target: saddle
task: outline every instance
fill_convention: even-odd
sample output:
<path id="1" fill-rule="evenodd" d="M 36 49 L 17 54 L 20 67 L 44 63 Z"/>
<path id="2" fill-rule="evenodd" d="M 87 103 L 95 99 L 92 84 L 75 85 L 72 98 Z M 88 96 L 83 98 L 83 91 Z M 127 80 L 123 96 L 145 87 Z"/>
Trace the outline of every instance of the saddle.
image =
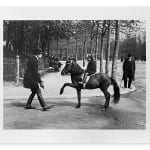
<path id="1" fill-rule="evenodd" d="M 90 77 L 94 75 L 94 74 L 89 75 L 86 73 L 85 72 L 82 76 L 82 81 L 80 82 L 78 82 L 81 87 L 82 85 L 83 89 L 85 88 L 88 81 L 89 81 Z"/>

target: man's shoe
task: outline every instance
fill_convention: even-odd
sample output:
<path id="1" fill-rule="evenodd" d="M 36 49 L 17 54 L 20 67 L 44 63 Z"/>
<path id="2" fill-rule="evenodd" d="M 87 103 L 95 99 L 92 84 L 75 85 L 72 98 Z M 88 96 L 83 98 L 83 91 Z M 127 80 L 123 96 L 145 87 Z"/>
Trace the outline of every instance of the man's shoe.
<path id="1" fill-rule="evenodd" d="M 26 106 L 23 108 L 28 109 L 35 109 L 35 107 L 30 106 Z"/>
<path id="2" fill-rule="evenodd" d="M 52 107 L 50 106 L 45 106 L 44 108 L 43 106 L 43 111 L 46 111 Z"/>

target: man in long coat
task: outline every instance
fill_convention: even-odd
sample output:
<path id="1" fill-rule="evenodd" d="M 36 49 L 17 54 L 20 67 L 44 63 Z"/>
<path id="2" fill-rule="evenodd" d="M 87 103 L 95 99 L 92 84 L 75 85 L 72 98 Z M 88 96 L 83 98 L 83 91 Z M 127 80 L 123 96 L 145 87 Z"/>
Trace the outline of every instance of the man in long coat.
<path id="1" fill-rule="evenodd" d="M 124 87 L 127 88 L 127 81 L 128 83 L 128 88 L 131 88 L 131 84 L 134 79 L 135 69 L 135 60 L 133 63 L 131 54 L 128 54 L 128 58 L 126 59 L 125 60 L 123 64 L 123 73 Z"/>
<path id="2" fill-rule="evenodd" d="M 38 61 L 41 56 L 42 58 L 42 51 L 41 49 L 37 49 L 35 53 L 32 57 L 30 57 L 27 63 L 26 69 L 23 82 L 25 88 L 27 88 L 31 89 L 31 93 L 32 92 L 27 101 L 25 108 L 28 109 L 32 109 L 33 107 L 31 105 L 33 99 L 36 94 L 37 94 L 38 99 L 42 108 L 43 108 L 43 111 L 47 111 L 45 110 L 50 109 L 50 106 L 47 106 L 42 96 L 41 91 L 40 87 L 41 87 L 42 88 L 44 89 L 44 85 L 42 80 L 41 79 L 40 75 L 38 71 Z M 39 84 L 41 86 L 39 87 Z"/>

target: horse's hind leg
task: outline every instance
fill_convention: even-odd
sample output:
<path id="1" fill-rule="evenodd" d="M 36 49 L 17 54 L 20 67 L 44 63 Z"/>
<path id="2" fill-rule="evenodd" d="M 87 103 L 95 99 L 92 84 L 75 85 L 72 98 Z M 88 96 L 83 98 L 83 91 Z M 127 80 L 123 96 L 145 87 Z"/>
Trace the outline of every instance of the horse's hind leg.
<path id="1" fill-rule="evenodd" d="M 77 91 L 78 103 L 76 107 L 76 108 L 80 108 L 81 104 L 81 89 L 77 89 Z"/>
<path id="2" fill-rule="evenodd" d="M 104 105 L 102 109 L 102 111 L 106 110 L 109 106 L 110 98 L 110 93 L 106 90 L 108 89 L 104 90 L 103 91 L 103 92 L 105 96 L 106 100 Z"/>

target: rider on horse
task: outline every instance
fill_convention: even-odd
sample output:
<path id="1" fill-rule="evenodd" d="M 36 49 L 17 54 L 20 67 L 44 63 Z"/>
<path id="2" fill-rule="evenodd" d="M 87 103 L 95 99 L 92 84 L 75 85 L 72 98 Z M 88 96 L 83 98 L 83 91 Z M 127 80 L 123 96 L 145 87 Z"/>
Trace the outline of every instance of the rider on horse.
<path id="1" fill-rule="evenodd" d="M 92 55 L 88 55 L 87 59 L 88 63 L 87 67 L 84 73 L 83 80 L 82 82 L 79 83 L 84 87 L 82 88 L 85 88 L 87 80 L 87 77 L 92 75 L 96 73 L 96 61 L 95 63 L 94 59 Z"/>
<path id="2" fill-rule="evenodd" d="M 77 92 L 78 102 L 76 108 L 80 108 L 81 104 L 81 91 L 83 88 L 86 89 L 90 90 L 94 89 L 98 89 L 98 88 L 104 93 L 106 101 L 102 108 L 102 110 L 106 110 L 109 106 L 110 98 L 110 94 L 108 90 L 109 85 L 113 85 L 114 93 L 113 100 L 114 104 L 117 104 L 119 102 L 120 96 L 120 90 L 116 80 L 103 73 L 96 73 L 96 64 L 92 56 L 89 56 L 88 59 L 89 62 L 86 70 L 83 70 L 77 63 L 75 58 L 73 59 L 67 60 L 65 65 L 61 72 L 61 75 L 67 75 L 69 72 L 71 79 L 71 84 L 70 82 L 64 83 L 60 90 L 60 94 L 62 94 L 64 91 L 65 87 L 70 87 L 75 88 Z M 88 75 L 90 77 L 86 83 L 85 87 L 83 87 L 83 85 L 85 82 Z M 84 75 L 84 79 L 82 78 Z"/>

